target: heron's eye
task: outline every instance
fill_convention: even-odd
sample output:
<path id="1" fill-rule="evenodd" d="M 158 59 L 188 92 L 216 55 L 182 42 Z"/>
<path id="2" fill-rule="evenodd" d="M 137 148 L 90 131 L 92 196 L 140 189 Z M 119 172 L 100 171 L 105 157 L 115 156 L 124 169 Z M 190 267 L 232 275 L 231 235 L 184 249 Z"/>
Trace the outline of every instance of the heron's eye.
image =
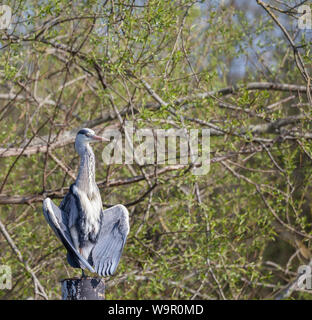
<path id="1" fill-rule="evenodd" d="M 90 137 L 92 135 L 89 133 L 84 134 L 88 137 Z"/>

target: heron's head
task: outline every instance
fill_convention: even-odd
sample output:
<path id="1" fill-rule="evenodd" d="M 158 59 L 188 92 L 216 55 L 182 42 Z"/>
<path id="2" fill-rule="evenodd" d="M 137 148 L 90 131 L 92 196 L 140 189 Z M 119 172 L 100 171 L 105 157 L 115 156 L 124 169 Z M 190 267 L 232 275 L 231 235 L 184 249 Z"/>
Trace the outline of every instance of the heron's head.
<path id="1" fill-rule="evenodd" d="M 82 128 L 77 134 L 75 141 L 75 147 L 76 151 L 80 154 L 80 150 L 81 152 L 87 144 L 88 145 L 89 143 L 102 141 L 109 141 L 109 140 L 100 136 L 97 136 L 93 130 L 88 128 Z"/>

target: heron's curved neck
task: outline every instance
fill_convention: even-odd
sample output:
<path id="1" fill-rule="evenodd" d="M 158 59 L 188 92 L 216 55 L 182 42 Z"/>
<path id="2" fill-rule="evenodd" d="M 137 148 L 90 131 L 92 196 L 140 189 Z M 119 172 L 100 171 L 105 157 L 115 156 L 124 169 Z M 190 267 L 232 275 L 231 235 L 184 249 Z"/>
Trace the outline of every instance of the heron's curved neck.
<path id="1" fill-rule="evenodd" d="M 87 144 L 81 148 L 79 153 L 80 159 L 80 163 L 78 175 L 76 180 L 76 184 L 78 188 L 86 192 L 93 191 L 94 187 L 95 184 L 96 186 L 95 177 L 95 157 L 92 149 L 90 145 L 88 144 Z"/>

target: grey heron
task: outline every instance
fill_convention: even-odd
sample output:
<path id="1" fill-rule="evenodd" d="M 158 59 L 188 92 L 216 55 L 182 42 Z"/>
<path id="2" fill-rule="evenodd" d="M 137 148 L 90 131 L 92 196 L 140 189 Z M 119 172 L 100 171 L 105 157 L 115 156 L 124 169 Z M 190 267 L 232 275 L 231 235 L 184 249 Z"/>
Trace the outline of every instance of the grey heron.
<path id="1" fill-rule="evenodd" d="M 94 131 L 87 128 L 82 128 L 77 134 L 75 141 L 75 149 L 80 157 L 80 163 L 78 175 L 76 180 L 70 187 L 69 191 L 62 201 L 58 208 L 49 197 L 43 201 L 43 213 L 48 223 L 61 241 L 67 250 L 67 261 L 73 268 L 82 268 L 82 276 L 85 268 L 102 276 L 112 275 L 115 271 L 119 262 L 129 231 L 129 216 L 128 211 L 125 206 L 119 204 L 105 210 L 102 207 L 102 202 L 99 190 L 95 180 L 95 157 L 92 149 L 89 143 L 97 141 L 106 141 L 106 139 L 96 135 Z"/>

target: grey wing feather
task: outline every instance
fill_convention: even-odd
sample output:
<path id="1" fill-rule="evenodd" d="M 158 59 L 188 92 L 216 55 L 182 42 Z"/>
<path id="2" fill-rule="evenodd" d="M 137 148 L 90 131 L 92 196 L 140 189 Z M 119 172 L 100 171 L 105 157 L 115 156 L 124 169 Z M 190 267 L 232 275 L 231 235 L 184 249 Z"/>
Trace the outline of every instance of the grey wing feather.
<path id="1" fill-rule="evenodd" d="M 52 202 L 50 198 L 46 198 L 43 202 L 43 212 L 46 220 L 55 233 L 62 242 L 67 250 L 71 257 L 75 257 L 79 262 L 82 266 L 88 269 L 92 272 L 95 272 L 92 267 L 85 258 L 83 258 L 73 245 L 70 233 L 67 226 L 68 224 L 68 218 L 65 213 Z"/>
<path id="2" fill-rule="evenodd" d="M 128 210 L 122 205 L 117 205 L 104 211 L 103 210 L 103 215 L 101 227 L 97 242 L 92 251 L 92 258 L 95 271 L 100 275 L 105 276 L 112 275 L 115 271 L 118 265 L 129 231 L 129 217 Z"/>
<path id="3" fill-rule="evenodd" d="M 76 199 L 70 191 L 64 198 L 61 203 L 60 205 L 60 209 L 65 212 L 67 213 L 67 217 L 68 221 L 67 225 L 69 230 L 73 225 L 74 225 L 79 217 L 78 208 L 77 209 Z"/>

